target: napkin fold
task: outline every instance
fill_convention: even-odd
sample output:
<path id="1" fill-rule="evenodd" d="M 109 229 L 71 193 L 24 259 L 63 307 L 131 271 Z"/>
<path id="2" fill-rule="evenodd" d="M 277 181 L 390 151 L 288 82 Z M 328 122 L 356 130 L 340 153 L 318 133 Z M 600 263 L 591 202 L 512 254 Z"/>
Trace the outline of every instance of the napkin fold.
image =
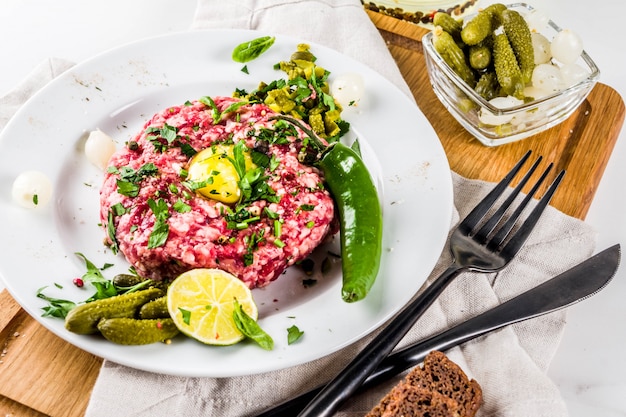
<path id="1" fill-rule="evenodd" d="M 347 364 L 371 338 L 371 336 L 326 357 L 299 366 L 258 375 L 229 378 L 187 378 L 156 374 L 133 369 L 108 361 L 103 364 L 86 413 L 87 417 L 132 416 L 252 416 L 269 407 L 329 380 Z M 447 355 L 482 385 L 485 402 L 477 415 L 481 417 L 550 417 L 567 416 L 567 411 L 558 389 L 545 374 L 559 344 L 566 321 L 566 311 L 560 311 L 504 328 L 447 351 Z M 492 274 L 463 273 L 449 286 L 399 345 L 402 346 L 439 332 L 519 294 L 582 261 L 594 252 L 595 232 L 585 223 L 549 207 L 516 259 L 501 272 Z M 217 28 L 236 28 L 255 29 L 295 36 L 336 49 L 370 66 L 393 82 L 411 98 L 410 92 L 384 42 L 363 10 L 359 0 L 243 0 L 235 2 L 211 0 L 199 0 L 192 29 Z M 0 100 L 0 130 L 24 101 L 58 74 L 71 67 L 72 63 L 61 59 L 50 59 L 43 63 L 18 87 Z M 466 179 L 452 172 L 455 210 L 450 229 L 473 208 L 494 184 Z M 399 377 L 352 398 L 336 415 L 342 417 L 363 416 L 399 379 Z M 428 282 L 434 279 L 452 260 L 446 247 Z"/>

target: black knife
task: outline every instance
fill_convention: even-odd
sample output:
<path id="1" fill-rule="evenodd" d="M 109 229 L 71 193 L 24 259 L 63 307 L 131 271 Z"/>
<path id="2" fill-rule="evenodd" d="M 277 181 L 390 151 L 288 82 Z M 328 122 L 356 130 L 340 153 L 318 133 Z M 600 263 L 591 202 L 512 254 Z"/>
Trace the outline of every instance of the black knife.
<path id="1" fill-rule="evenodd" d="M 421 362 L 427 354 L 433 350 L 444 351 L 485 334 L 508 325 L 556 311 L 581 301 L 600 291 L 610 282 L 618 268 L 620 261 L 620 245 L 616 244 L 561 274 L 489 310 L 450 329 L 424 340 L 402 348 L 389 355 L 365 381 L 361 387 L 361 391 L 374 386 Z M 292 417 L 298 414 L 315 396 L 324 387 L 321 386 L 263 412 L 255 417 Z"/>

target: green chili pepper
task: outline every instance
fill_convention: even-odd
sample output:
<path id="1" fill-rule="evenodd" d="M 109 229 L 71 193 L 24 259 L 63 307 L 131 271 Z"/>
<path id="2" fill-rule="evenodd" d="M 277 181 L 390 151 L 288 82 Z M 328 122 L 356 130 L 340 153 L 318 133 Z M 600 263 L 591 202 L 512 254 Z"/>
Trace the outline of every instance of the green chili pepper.
<path id="1" fill-rule="evenodd" d="M 275 41 L 275 37 L 266 36 L 242 43 L 235 47 L 232 54 L 232 59 L 236 62 L 243 63 L 251 61 L 257 58 L 271 47 Z"/>
<path id="2" fill-rule="evenodd" d="M 322 151 L 317 164 L 324 174 L 327 186 L 334 198 L 339 212 L 343 283 L 342 288 L 342 299 L 347 302 L 354 302 L 365 298 L 376 279 L 379 269 L 382 250 L 382 210 L 375 185 L 365 164 L 357 152 L 344 144 L 336 142 L 326 147 L 313 131 L 296 119 L 281 115 L 276 115 L 271 118 L 286 120 L 303 130 L 310 138 L 313 145 Z"/>
<path id="3" fill-rule="evenodd" d="M 352 302 L 360 300 L 366 296 L 374 282 L 378 273 L 382 248 L 382 211 L 375 186 L 367 168 L 362 160 L 355 151 L 339 142 L 332 144 L 324 151 L 318 164 L 323 171 L 328 188 L 335 198 L 339 213 L 343 280 L 342 291 L 342 297 L 345 302 Z"/>

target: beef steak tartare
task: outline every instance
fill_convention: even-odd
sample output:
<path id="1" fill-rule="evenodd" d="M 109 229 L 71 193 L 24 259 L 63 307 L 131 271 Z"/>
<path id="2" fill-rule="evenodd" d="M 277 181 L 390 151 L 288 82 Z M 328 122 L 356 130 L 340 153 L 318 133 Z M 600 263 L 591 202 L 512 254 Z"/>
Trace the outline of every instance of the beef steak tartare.
<path id="1" fill-rule="evenodd" d="M 157 280 L 172 279 L 184 271 L 196 268 L 220 268 L 237 276 L 251 288 L 266 286 L 289 266 L 306 257 L 331 233 L 336 231 L 334 203 L 330 194 L 323 186 L 324 177 L 317 168 L 301 163 L 299 158 L 306 152 L 307 135 L 288 122 L 270 119 L 275 113 L 263 104 L 248 104 L 229 97 L 205 97 L 199 100 L 168 108 L 153 116 L 138 134 L 110 159 L 101 192 L 101 220 L 106 232 L 106 243 L 115 251 L 121 252 L 141 276 Z"/>

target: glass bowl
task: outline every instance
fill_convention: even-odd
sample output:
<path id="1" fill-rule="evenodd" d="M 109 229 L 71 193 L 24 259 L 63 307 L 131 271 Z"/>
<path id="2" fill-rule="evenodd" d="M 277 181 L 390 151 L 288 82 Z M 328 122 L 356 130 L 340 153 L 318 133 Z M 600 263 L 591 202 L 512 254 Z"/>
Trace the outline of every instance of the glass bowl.
<path id="1" fill-rule="evenodd" d="M 599 78 L 600 71 L 589 55 L 584 50 L 576 63 L 588 72 L 587 77 L 567 88 L 536 100 L 505 108 L 496 107 L 482 97 L 456 75 L 435 50 L 432 42 L 434 33 L 430 32 L 422 37 L 422 42 L 428 73 L 435 93 L 441 102 L 460 124 L 483 144 L 487 146 L 497 146 L 526 138 L 556 125 L 567 119 L 585 99 Z M 550 20 L 542 34 L 550 40 L 562 29 Z M 531 12 L 533 8 L 525 3 L 514 3 L 506 6 L 523 14 Z M 483 123 L 480 119 L 481 111 L 483 120 L 499 120 L 500 124 L 496 125 Z M 466 18 L 471 19 L 473 15 Z"/>

